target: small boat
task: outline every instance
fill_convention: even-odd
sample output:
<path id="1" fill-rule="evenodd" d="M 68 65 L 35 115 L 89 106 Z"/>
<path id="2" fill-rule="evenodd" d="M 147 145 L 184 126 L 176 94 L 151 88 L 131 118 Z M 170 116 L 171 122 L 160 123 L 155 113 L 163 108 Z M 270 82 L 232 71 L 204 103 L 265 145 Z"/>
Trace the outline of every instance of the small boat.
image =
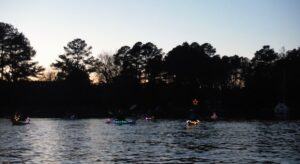
<path id="1" fill-rule="evenodd" d="M 211 120 L 217 120 L 218 118 L 217 114 L 214 112 L 212 112 L 214 113 L 210 116 Z"/>
<path id="2" fill-rule="evenodd" d="M 28 117 L 27 116 L 26 120 L 22 121 L 23 120 L 18 120 L 12 119 L 12 124 L 15 125 L 25 125 L 30 124 L 30 118 Z"/>
<path id="3" fill-rule="evenodd" d="M 194 126 L 199 124 L 201 122 L 198 120 L 194 120 L 196 121 L 191 120 L 187 120 L 186 123 L 187 126 Z"/>
<path id="4" fill-rule="evenodd" d="M 275 107 L 274 109 L 274 113 L 277 119 L 288 119 L 289 114 L 289 110 L 288 106 L 284 103 L 283 102 L 279 102 Z"/>
<path id="5" fill-rule="evenodd" d="M 64 119 L 69 120 L 74 120 L 78 119 L 76 115 L 74 114 L 70 115 L 66 115 L 64 118 Z"/>
<path id="6" fill-rule="evenodd" d="M 123 120 L 113 119 L 110 119 L 106 120 L 107 125 L 108 124 L 112 124 L 111 123 L 119 125 L 128 124 L 134 124 L 137 122 L 135 120 L 127 119 Z"/>
<path id="7" fill-rule="evenodd" d="M 27 116 L 25 120 L 23 116 L 23 119 L 20 114 L 21 113 L 16 112 L 18 113 L 15 113 L 14 117 L 11 119 L 13 120 L 11 120 L 13 125 L 26 125 L 30 123 L 30 118 L 28 117 Z"/>
<path id="8" fill-rule="evenodd" d="M 154 116 L 147 116 L 146 115 L 145 120 L 150 121 L 150 120 L 154 120 Z"/>
<path id="9" fill-rule="evenodd" d="M 13 121 L 12 124 L 15 125 L 26 125 L 31 123 L 24 121 L 23 121 Z"/>

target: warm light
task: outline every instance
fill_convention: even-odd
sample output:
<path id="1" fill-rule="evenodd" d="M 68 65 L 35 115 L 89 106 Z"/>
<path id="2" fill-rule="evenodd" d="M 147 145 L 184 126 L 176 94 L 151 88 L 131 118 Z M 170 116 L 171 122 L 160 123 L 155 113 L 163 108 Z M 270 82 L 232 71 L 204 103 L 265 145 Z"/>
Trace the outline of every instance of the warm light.
<path id="1" fill-rule="evenodd" d="M 192 103 L 194 104 L 192 105 L 196 105 L 194 106 L 198 105 L 199 101 L 197 99 L 193 99 Z"/>

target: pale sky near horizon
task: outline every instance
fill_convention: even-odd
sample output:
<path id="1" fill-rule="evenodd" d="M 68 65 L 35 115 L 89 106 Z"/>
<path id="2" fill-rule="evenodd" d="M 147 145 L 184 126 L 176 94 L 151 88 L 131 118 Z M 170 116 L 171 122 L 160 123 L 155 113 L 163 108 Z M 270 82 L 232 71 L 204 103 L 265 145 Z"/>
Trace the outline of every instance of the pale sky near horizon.
<path id="1" fill-rule="evenodd" d="M 211 43 L 217 50 L 217 54 L 230 56 L 235 54 L 252 58 L 255 52 L 260 49 L 263 45 L 269 45 L 278 52 L 284 45 L 286 51 L 300 46 L 300 0 L 180 0 L 46 0 L 0 0 L 0 22 L 10 23 L 21 32 L 29 39 L 31 44 L 37 52 L 35 59 L 43 66 L 48 67 L 57 59 L 58 55 L 64 53 L 63 47 L 70 41 L 76 38 L 85 39 L 86 43 L 94 48 L 92 50 L 94 57 L 103 52 L 113 53 L 122 46 L 126 45 L 131 46 L 138 41 L 154 43 L 166 53 L 173 48 L 185 42 Z"/>

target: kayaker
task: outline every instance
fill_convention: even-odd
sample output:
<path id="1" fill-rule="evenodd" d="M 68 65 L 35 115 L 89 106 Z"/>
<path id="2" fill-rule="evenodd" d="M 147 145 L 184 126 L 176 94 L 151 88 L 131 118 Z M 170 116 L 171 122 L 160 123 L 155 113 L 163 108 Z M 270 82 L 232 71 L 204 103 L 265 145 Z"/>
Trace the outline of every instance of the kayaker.
<path id="1" fill-rule="evenodd" d="M 21 117 L 21 115 L 17 112 L 16 112 L 13 119 L 15 121 L 20 121 Z"/>
<path id="2" fill-rule="evenodd" d="M 216 113 L 217 112 L 213 112 L 213 114 L 209 117 L 213 120 L 216 120 L 218 117 Z"/>
<path id="3" fill-rule="evenodd" d="M 192 109 L 190 109 L 189 120 L 194 121 L 195 121 L 197 120 L 197 116 L 195 111 L 192 107 Z"/>
<path id="4" fill-rule="evenodd" d="M 27 116 L 25 120 L 26 123 L 30 123 L 31 120 L 30 117 Z"/>
<path id="5" fill-rule="evenodd" d="M 197 121 L 198 120 L 197 111 L 196 109 L 198 108 L 198 104 L 199 102 L 196 98 L 192 100 L 192 107 L 189 112 L 190 113 L 189 116 L 189 120 L 193 121 Z"/>
<path id="6" fill-rule="evenodd" d="M 119 108 L 116 115 L 116 119 L 119 121 L 124 121 L 125 119 L 125 117 L 123 111 L 120 109 Z"/>

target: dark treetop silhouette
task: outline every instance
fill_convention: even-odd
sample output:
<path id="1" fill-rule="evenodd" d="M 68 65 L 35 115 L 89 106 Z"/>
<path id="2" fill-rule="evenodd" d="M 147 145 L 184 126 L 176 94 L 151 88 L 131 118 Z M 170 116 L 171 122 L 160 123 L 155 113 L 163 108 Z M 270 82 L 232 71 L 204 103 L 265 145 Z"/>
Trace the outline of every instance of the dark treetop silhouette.
<path id="1" fill-rule="evenodd" d="M 64 46 L 65 54 L 61 55 L 59 55 L 59 60 L 52 64 L 53 67 L 58 70 L 57 79 L 60 80 L 64 80 L 69 81 L 72 83 L 82 82 L 83 83 L 89 83 L 89 78 L 88 73 L 92 72 L 92 64 L 95 62 L 94 57 L 90 56 L 92 47 L 88 47 L 84 40 L 80 39 L 74 39 L 74 40 L 68 43 L 66 48 Z"/>
<path id="2" fill-rule="evenodd" d="M 0 80 L 7 80 L 5 81 L 15 82 L 19 80 L 25 80 L 29 78 L 27 77 L 33 76 L 37 76 L 44 68 L 37 66 L 37 62 L 32 62 L 31 59 L 35 56 L 36 52 L 34 50 L 30 45 L 29 40 L 21 33 L 11 25 L 4 23 L 0 22 Z"/>
<path id="3" fill-rule="evenodd" d="M 64 47 L 65 53 L 59 56 L 58 60 L 51 65 L 58 73 L 45 73 L 43 81 L 32 81 L 29 77 L 38 76 L 43 69 L 31 60 L 35 53 L 28 40 L 11 25 L 4 23 L 0 23 L 0 85 L 1 115 L 8 115 L 19 111 L 31 116 L 60 117 L 72 112 L 80 117 L 102 117 L 113 111 L 122 108 L 127 115 L 142 115 L 149 113 L 158 117 L 186 117 L 191 107 L 191 100 L 195 98 L 199 100 L 199 113 L 205 117 L 210 116 L 213 112 L 217 112 L 219 116 L 227 117 L 272 118 L 274 108 L 278 102 L 284 102 L 289 106 L 292 117 L 299 118 L 300 114 L 299 108 L 300 78 L 300 47 L 286 52 L 277 53 L 269 46 L 264 46 L 256 52 L 251 60 L 237 55 L 231 56 L 221 56 L 216 54 L 216 50 L 210 43 L 199 44 L 195 42 L 190 44 L 186 42 L 177 46 L 165 55 L 162 50 L 152 43 L 137 42 L 132 47 L 123 46 L 114 55 L 101 55 L 96 58 L 91 56 L 91 47 L 83 40 L 78 38 L 70 42 Z M 99 79 L 99 83 L 92 83 L 88 77 L 94 73 Z M 135 108 L 129 107 L 136 104 Z"/>

